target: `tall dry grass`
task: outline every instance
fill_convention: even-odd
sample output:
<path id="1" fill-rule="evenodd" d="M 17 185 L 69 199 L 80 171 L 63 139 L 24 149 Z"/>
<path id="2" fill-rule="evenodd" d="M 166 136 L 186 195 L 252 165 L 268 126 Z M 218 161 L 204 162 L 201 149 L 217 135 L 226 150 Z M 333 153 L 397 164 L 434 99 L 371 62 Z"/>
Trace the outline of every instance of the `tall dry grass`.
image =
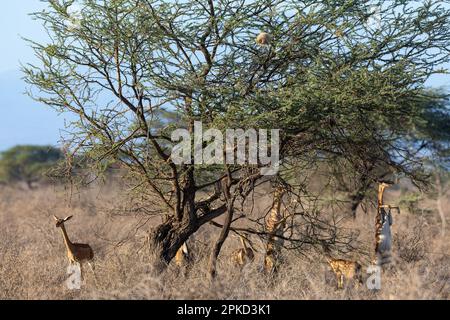
<path id="1" fill-rule="evenodd" d="M 441 222 L 433 199 L 424 199 L 419 215 L 406 212 L 394 216 L 394 262 L 390 269 L 383 273 L 381 290 L 372 291 L 362 286 L 350 284 L 343 290 L 337 290 L 335 280 L 320 254 L 304 255 L 300 252 L 290 251 L 284 252 L 285 262 L 276 278 L 268 278 L 261 272 L 263 244 L 255 240 L 257 252 L 255 262 L 241 270 L 234 267 L 229 260 L 229 253 L 238 246 L 238 238 L 232 237 L 226 242 L 218 266 L 219 276 L 213 284 L 208 279 L 206 269 L 214 228 L 206 225 L 191 242 L 195 263 L 192 267 L 181 272 L 172 264 L 164 274 L 154 275 L 149 264 L 148 248 L 145 241 L 147 229 L 158 220 L 151 220 L 144 226 L 145 219 L 130 212 L 114 214 L 111 209 L 123 206 L 122 191 L 112 185 L 71 192 L 63 188 L 49 186 L 30 191 L 15 187 L 1 187 L 0 192 L 0 299 L 450 299 L 450 232 L 441 233 Z M 74 215 L 74 219 L 66 224 L 71 240 L 91 244 L 95 252 L 95 271 L 86 268 L 84 282 L 81 290 L 69 290 L 65 284 L 68 264 L 60 231 L 56 229 L 52 218 L 53 214 L 60 216 Z M 374 213 L 365 214 L 361 212 L 356 221 L 348 220 L 348 226 L 360 230 L 360 241 L 368 248 L 372 248 Z M 388 193 L 392 203 L 400 196 L 399 191 Z M 444 208 L 450 208 L 449 195 L 441 199 Z"/>

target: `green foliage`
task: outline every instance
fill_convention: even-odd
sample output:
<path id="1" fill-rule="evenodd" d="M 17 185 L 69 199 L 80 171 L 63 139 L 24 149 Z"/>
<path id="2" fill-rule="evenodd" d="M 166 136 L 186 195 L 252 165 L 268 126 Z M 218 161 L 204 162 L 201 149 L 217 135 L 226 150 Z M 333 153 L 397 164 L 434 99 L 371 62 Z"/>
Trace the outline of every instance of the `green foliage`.
<path id="1" fill-rule="evenodd" d="M 46 171 L 55 165 L 62 157 L 61 151 L 59 149 L 48 146 L 17 146 L 1 153 L 0 154 L 0 181 L 11 183 L 21 181 L 26 182 L 30 187 L 33 182 L 36 182 L 43 178 Z"/>
<path id="2" fill-rule="evenodd" d="M 161 127 L 154 122 L 155 115 L 176 110 L 183 123 L 201 119 L 207 125 L 221 129 L 234 127 L 281 128 L 285 145 L 292 147 L 282 156 L 317 155 L 317 151 L 345 158 L 358 170 L 363 167 L 361 155 L 368 154 L 413 177 L 420 168 L 417 140 L 410 139 L 415 126 L 428 139 L 441 139 L 436 135 L 445 125 L 444 121 L 439 122 L 443 111 L 422 103 L 425 92 L 423 85 L 430 75 L 443 72 L 438 66 L 450 60 L 447 50 L 450 38 L 447 32 L 450 14 L 442 2 L 418 4 L 414 1 L 390 1 L 380 7 L 381 26 L 374 29 L 368 26 L 370 1 L 320 1 L 315 4 L 305 1 L 254 1 L 246 3 L 229 0 L 205 6 L 197 1 L 178 2 L 121 0 L 100 4 L 95 1 L 48 1 L 49 9 L 35 14 L 52 36 L 47 44 L 30 43 L 42 63 L 42 68 L 30 65 L 24 67 L 28 82 L 47 94 L 34 97 L 60 111 L 75 112 L 81 120 L 72 124 L 74 149 L 102 162 L 105 157 L 132 159 L 142 173 L 171 169 L 166 164 L 167 153 L 157 149 L 166 142 L 158 137 Z M 257 47 L 255 37 L 262 30 L 273 35 L 270 47 Z M 77 27 L 71 23 L 70 10 L 73 6 L 80 9 Z"/>
<path id="3" fill-rule="evenodd" d="M 258 168 L 247 165 L 175 165 L 170 158 L 170 131 L 178 127 L 188 128 L 192 133 L 194 121 L 202 121 L 205 128 L 281 129 L 280 159 L 293 176 L 304 175 L 299 193 L 308 195 L 311 182 L 308 175 L 324 159 L 335 163 L 345 170 L 342 181 L 351 175 L 364 177 L 355 196 L 356 204 L 372 181 L 388 172 L 410 177 L 415 182 L 425 182 L 424 161 L 434 147 L 430 141 L 442 140 L 439 132 L 446 129 L 445 124 L 435 121 L 446 111 L 434 105 L 442 97 L 423 103 L 428 91 L 424 85 L 431 75 L 446 72 L 439 67 L 450 61 L 450 11 L 445 1 L 427 1 L 399 0 L 383 2 L 380 7 L 380 27 L 371 28 L 367 23 L 375 18 L 370 11 L 372 1 L 331 1 L 267 0 L 179 1 L 118 0 L 101 2 L 89 0 L 79 1 L 50 0 L 47 10 L 33 14 L 51 35 L 46 43 L 29 42 L 39 60 L 39 66 L 26 64 L 23 68 L 33 98 L 61 112 L 75 113 L 79 118 L 69 126 L 68 149 L 84 157 L 93 169 L 105 170 L 104 163 L 117 162 L 129 171 L 131 187 L 139 199 L 159 199 L 178 221 L 188 221 L 191 227 L 182 230 L 198 230 L 196 223 L 204 223 L 228 210 L 221 197 L 208 193 L 225 175 L 233 177 L 227 188 L 236 187 L 237 196 L 245 198 L 263 177 L 254 173 Z M 271 35 L 270 45 L 261 46 L 254 42 L 260 31 Z M 81 9 L 77 23 L 67 13 L 74 3 Z M 207 200 L 199 201 L 196 193 L 208 194 Z M 199 174 L 203 171 L 214 172 L 211 176 Z M 430 123 L 436 124 L 437 128 L 430 130 Z"/>

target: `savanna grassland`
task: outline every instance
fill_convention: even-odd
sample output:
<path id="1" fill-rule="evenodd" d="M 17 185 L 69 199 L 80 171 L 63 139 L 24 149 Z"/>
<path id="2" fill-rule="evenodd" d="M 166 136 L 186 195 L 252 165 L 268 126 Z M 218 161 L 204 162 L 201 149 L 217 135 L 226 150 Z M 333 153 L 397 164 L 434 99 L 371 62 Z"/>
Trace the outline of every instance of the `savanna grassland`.
<path id="1" fill-rule="evenodd" d="M 448 170 L 450 135 L 449 98 L 445 88 L 429 87 L 431 77 L 448 74 L 450 38 L 450 9 L 447 1 L 385 1 L 373 11 L 371 1 L 226 0 L 194 1 L 46 1 L 45 9 L 31 14 L 48 37 L 26 41 L 38 61 L 24 61 L 22 68 L 28 95 L 41 105 L 67 117 L 57 151 L 49 147 L 19 146 L 1 153 L 0 226 L 0 299 L 450 299 L 450 232 L 446 223 L 449 205 Z M 341 291 L 327 263 L 328 257 L 360 261 L 364 276 L 373 259 L 376 231 L 378 235 L 378 254 L 390 253 L 390 223 L 381 209 L 384 204 L 402 207 L 400 214 L 394 213 L 392 263 L 384 270 L 378 292 L 349 281 Z M 59 217 L 57 224 L 65 223 L 72 242 L 91 245 L 95 254 L 95 271 L 85 267 L 83 286 L 78 290 L 69 290 L 67 284 L 69 263 L 60 229 L 56 228 L 53 214 Z M 238 234 L 248 237 L 255 253 L 254 261 L 243 268 L 234 267 L 229 256 L 240 246 Z M 172 260 L 187 241 L 190 248 L 190 266 L 178 268 Z M 41 180 L 43 170 L 50 170 L 56 183 L 71 182 L 72 187 Z M 71 246 L 86 259 L 92 257 L 88 246 Z M 442 170 L 446 186 L 438 187 Z M 375 209 L 379 210 L 378 226 L 375 230 Z M 387 192 L 384 203 L 382 189 L 393 184 Z M 431 177 L 436 170 L 436 187 Z"/>
<path id="2" fill-rule="evenodd" d="M 319 253 L 291 250 L 283 252 L 284 262 L 277 276 L 273 278 L 266 277 L 261 269 L 263 262 L 263 241 L 251 237 L 256 254 L 255 261 L 241 270 L 233 266 L 229 259 L 231 251 L 239 245 L 238 238 L 232 234 L 226 242 L 219 259 L 217 281 L 209 282 L 207 274 L 207 263 L 215 227 L 207 224 L 189 240 L 194 263 L 187 269 L 180 270 L 173 264 L 160 275 L 151 270 L 146 239 L 148 230 L 158 219 L 135 214 L 132 210 L 127 210 L 128 205 L 118 184 L 110 183 L 78 190 L 72 190 L 58 186 L 43 186 L 30 190 L 17 186 L 0 186 L 0 299 L 450 299 L 450 229 L 442 230 L 443 223 L 437 211 L 437 199 L 422 195 L 409 187 L 403 187 L 390 190 L 386 196 L 390 203 L 398 203 L 400 199 L 420 198 L 413 201 L 403 201 L 402 212 L 394 215 L 393 233 L 394 243 L 393 249 L 394 263 L 382 274 L 382 288 L 378 291 L 371 291 L 364 287 L 349 282 L 343 290 L 337 290 L 334 277 Z M 95 270 L 86 269 L 82 290 L 68 290 L 66 284 L 68 262 L 62 237 L 53 220 L 53 214 L 61 217 L 75 215 L 66 225 L 71 240 L 91 244 L 95 253 Z M 365 272 L 372 250 L 374 227 L 374 209 L 370 207 L 367 213 L 359 212 L 356 221 L 349 217 L 344 226 L 358 231 L 359 251 L 349 258 L 357 259 L 362 262 Z M 450 205 L 449 193 L 440 198 L 440 204 L 447 216 Z M 264 210 L 271 200 L 261 192 L 257 210 Z M 407 205 L 415 201 L 419 202 L 417 206 Z"/>

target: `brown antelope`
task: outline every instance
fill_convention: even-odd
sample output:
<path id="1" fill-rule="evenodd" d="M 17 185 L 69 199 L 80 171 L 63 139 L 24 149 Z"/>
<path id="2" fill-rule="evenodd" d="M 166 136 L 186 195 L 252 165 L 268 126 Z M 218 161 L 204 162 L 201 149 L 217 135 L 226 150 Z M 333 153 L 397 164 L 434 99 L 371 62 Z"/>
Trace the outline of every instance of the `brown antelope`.
<path id="1" fill-rule="evenodd" d="M 338 289 L 343 289 L 344 285 L 344 279 L 347 279 L 349 281 L 353 279 L 357 279 L 362 284 L 362 268 L 361 264 L 355 261 L 352 261 L 340 259 L 335 259 L 327 258 L 327 261 L 335 275 L 337 279 L 337 285 Z"/>
<path id="2" fill-rule="evenodd" d="M 190 255 L 188 247 L 186 243 L 183 243 L 182 245 L 177 252 L 175 256 L 175 262 L 178 267 L 182 267 L 187 265 L 189 263 L 190 259 Z"/>
<path id="3" fill-rule="evenodd" d="M 234 264 L 240 267 L 244 267 L 247 264 L 253 262 L 254 258 L 254 254 L 253 250 L 246 245 L 246 241 L 244 237 L 240 236 L 240 240 L 242 245 L 242 248 L 240 248 L 232 252 L 231 259 Z"/>
<path id="4" fill-rule="evenodd" d="M 64 223 L 71 219 L 73 216 L 66 217 L 65 219 L 57 218 L 59 217 L 54 216 L 56 223 L 56 227 L 61 229 L 64 241 L 67 251 L 67 256 L 69 260 L 70 264 L 77 263 L 81 264 L 86 261 L 87 263 L 93 259 L 94 255 L 92 248 L 87 244 L 72 243 L 69 238 L 65 227 Z"/>
<path id="5" fill-rule="evenodd" d="M 283 246 L 283 240 L 279 238 L 283 234 L 285 226 L 285 221 L 283 213 L 281 211 L 281 204 L 282 198 L 286 191 L 281 187 L 275 188 L 273 202 L 269 215 L 268 219 L 266 221 L 266 230 L 269 235 L 266 247 L 266 251 L 264 263 L 264 266 L 267 273 L 271 273 L 276 272 L 279 264 L 281 247 Z"/>
<path id="6" fill-rule="evenodd" d="M 391 255 L 392 241 L 391 228 L 393 221 L 391 213 L 391 209 L 397 209 L 399 213 L 399 207 L 395 207 L 390 205 L 385 205 L 383 200 L 384 194 L 385 189 L 391 186 L 392 184 L 384 182 L 380 182 L 378 189 L 377 214 L 376 219 L 375 245 L 376 265 L 381 266 L 390 263 Z"/>

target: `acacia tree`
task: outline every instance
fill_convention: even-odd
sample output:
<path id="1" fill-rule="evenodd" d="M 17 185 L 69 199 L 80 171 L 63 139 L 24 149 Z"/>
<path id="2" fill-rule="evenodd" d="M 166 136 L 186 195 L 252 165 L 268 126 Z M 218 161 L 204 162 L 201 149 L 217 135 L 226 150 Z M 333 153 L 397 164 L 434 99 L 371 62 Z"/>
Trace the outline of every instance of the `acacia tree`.
<path id="1" fill-rule="evenodd" d="M 449 60 L 449 12 L 443 1 L 423 2 L 401 0 L 380 4 L 381 25 L 376 27 L 371 1 L 221 0 L 154 1 L 150 0 L 77 1 L 48 0 L 48 9 L 33 15 L 43 23 L 50 37 L 46 43 L 30 42 L 41 64 L 24 66 L 27 80 L 32 86 L 31 93 L 37 100 L 58 110 L 77 114 L 79 119 L 71 124 L 67 141 L 73 154 L 83 154 L 96 169 L 106 161 L 115 161 L 128 168 L 129 181 L 141 199 L 159 199 L 165 220 L 154 229 L 150 238 L 159 267 L 165 266 L 184 242 L 203 225 L 224 214 L 226 218 L 212 255 L 212 265 L 233 224 L 236 205 L 243 202 L 259 182 L 281 180 L 284 174 L 303 174 L 319 160 L 331 156 L 348 160 L 357 172 L 368 158 L 381 157 L 398 171 L 411 175 L 420 169 L 420 156 L 413 144 L 405 144 L 410 125 L 418 114 L 417 101 L 423 94 L 423 85 L 429 76 L 442 71 L 437 66 Z M 177 165 L 172 161 L 170 133 L 181 125 L 193 133 L 195 121 L 202 121 L 204 128 L 281 128 L 280 158 L 284 161 L 280 177 L 272 179 L 262 176 L 258 165 Z M 162 127 L 153 124 L 161 110 L 177 113 L 177 120 Z M 307 236 L 295 237 L 296 243 L 312 243 L 320 236 L 312 231 Z M 262 31 L 270 35 L 268 43 L 259 46 L 254 39 Z M 287 183 L 287 189 L 301 197 L 305 192 L 306 182 L 294 192 L 296 185 Z M 256 233 L 263 235 L 265 229 L 257 229 Z"/>

